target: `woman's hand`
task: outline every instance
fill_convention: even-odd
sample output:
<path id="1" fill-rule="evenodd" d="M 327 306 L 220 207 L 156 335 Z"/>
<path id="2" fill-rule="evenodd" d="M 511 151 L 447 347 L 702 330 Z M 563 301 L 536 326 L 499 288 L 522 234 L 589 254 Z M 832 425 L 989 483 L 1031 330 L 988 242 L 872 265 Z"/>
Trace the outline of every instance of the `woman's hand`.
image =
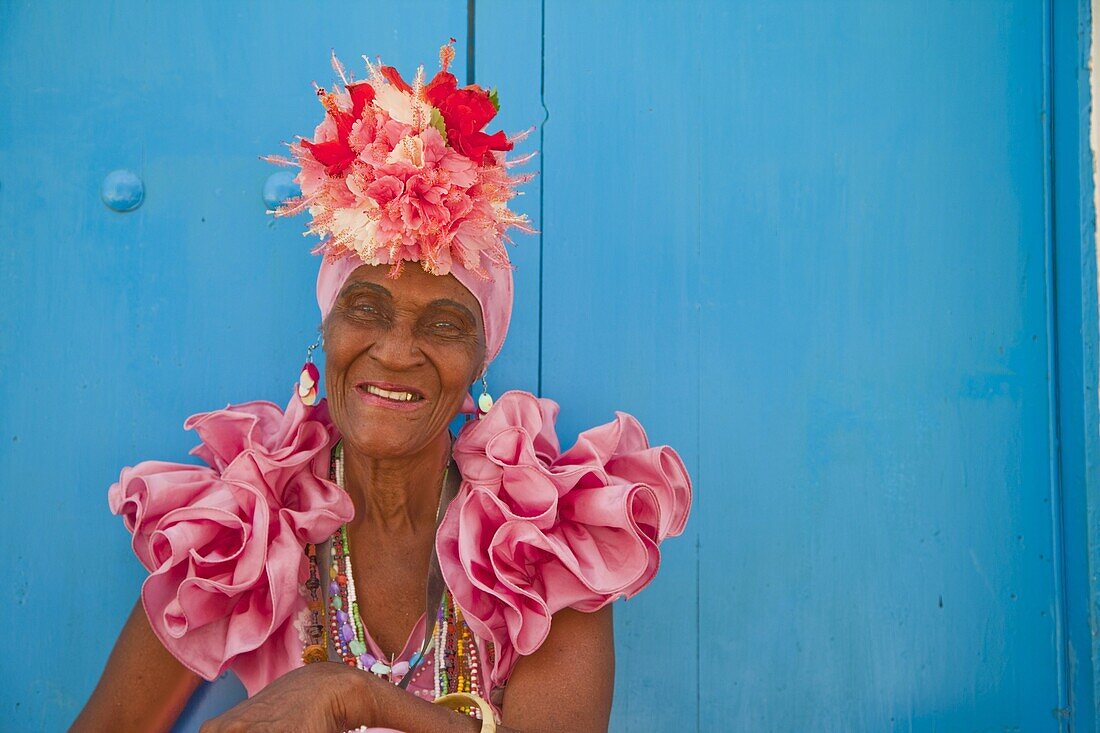
<path id="1" fill-rule="evenodd" d="M 323 662 L 310 664 L 291 671 L 272 682 L 257 694 L 218 717 L 203 724 L 199 733 L 233 733 L 239 731 L 250 731 L 310 733 L 340 733 L 362 725 L 370 725 L 374 715 L 371 676 L 341 663 Z"/>

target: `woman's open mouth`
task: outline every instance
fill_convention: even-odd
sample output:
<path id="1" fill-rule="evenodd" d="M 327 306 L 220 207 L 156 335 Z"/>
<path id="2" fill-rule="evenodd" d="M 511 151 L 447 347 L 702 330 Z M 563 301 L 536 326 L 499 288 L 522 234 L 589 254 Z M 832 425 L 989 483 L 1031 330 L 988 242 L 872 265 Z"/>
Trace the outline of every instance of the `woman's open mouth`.
<path id="1" fill-rule="evenodd" d="M 412 387 L 387 383 L 364 382 L 356 385 L 356 390 L 367 404 L 396 409 L 414 409 L 426 400 L 424 395 Z"/>

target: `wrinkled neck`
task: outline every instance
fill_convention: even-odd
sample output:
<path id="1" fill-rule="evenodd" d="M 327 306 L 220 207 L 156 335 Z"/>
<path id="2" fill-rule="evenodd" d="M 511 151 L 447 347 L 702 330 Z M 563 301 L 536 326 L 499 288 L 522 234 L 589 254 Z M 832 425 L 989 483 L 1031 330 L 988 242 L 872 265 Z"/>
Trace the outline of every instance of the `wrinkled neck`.
<path id="1" fill-rule="evenodd" d="M 448 431 L 443 431 L 418 453 L 394 458 L 376 458 L 356 452 L 349 444 L 344 444 L 345 489 L 352 499 L 355 509 L 355 516 L 348 528 L 364 526 L 392 531 L 403 531 L 418 533 L 426 528 L 434 531 L 444 470 L 450 459 L 451 440 Z"/>

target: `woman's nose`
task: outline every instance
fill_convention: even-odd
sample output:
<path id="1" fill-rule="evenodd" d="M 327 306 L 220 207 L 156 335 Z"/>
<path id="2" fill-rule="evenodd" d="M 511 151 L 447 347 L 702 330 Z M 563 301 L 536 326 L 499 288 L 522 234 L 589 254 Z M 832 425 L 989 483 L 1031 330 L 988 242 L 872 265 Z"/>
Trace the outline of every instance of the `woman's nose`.
<path id="1" fill-rule="evenodd" d="M 379 336 L 368 350 L 368 354 L 384 368 L 394 371 L 399 371 L 415 367 L 423 364 L 425 358 L 416 340 L 414 331 L 410 324 L 403 324 L 399 322 Z"/>

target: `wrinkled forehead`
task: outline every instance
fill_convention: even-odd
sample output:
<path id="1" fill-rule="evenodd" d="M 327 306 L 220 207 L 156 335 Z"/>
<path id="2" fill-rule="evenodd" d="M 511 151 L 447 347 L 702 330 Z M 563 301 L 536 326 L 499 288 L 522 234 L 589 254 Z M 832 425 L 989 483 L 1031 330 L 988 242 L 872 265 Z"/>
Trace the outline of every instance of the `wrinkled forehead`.
<path id="1" fill-rule="evenodd" d="M 344 299 L 362 294 L 372 294 L 394 302 L 397 306 L 421 310 L 440 303 L 451 304 L 469 313 L 480 328 L 484 327 L 480 304 L 474 295 L 452 275 L 430 275 L 418 267 L 406 267 L 397 278 L 389 277 L 390 268 L 386 265 L 369 265 L 363 264 L 352 271 L 341 286 L 336 298 L 337 303 Z"/>

